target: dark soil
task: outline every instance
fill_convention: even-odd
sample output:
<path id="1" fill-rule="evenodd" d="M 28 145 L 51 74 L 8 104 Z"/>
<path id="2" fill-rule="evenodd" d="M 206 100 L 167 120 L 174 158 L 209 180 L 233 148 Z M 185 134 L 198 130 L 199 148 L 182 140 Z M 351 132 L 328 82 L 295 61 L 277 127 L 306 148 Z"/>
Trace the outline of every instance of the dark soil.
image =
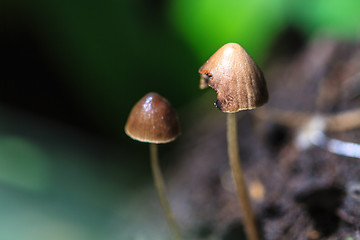
<path id="1" fill-rule="evenodd" d="M 360 240 L 360 159 L 337 155 L 315 146 L 304 149 L 296 147 L 295 140 L 300 128 L 286 126 L 269 119 L 261 119 L 247 111 L 238 114 L 239 141 L 240 155 L 247 185 L 259 194 L 254 193 L 252 199 L 253 207 L 263 239 L 345 239 L 349 237 Z M 176 216 L 184 230 L 200 239 L 221 239 L 226 240 L 243 239 L 242 216 L 232 183 L 227 156 L 225 114 L 216 110 L 207 116 L 193 115 L 199 121 L 198 125 L 185 126 L 183 135 L 178 144 L 177 161 L 178 165 L 172 169 L 169 185 L 169 191 Z M 306 112 L 310 114 L 333 114 L 356 108 L 360 105 L 360 44 L 340 43 L 324 38 L 316 38 L 301 49 L 281 56 L 274 55 L 274 60 L 270 62 L 264 72 L 267 79 L 270 97 L 270 101 L 264 108 Z M 324 132 L 327 136 L 349 142 L 360 143 L 360 129 L 354 129 L 344 132 Z"/>

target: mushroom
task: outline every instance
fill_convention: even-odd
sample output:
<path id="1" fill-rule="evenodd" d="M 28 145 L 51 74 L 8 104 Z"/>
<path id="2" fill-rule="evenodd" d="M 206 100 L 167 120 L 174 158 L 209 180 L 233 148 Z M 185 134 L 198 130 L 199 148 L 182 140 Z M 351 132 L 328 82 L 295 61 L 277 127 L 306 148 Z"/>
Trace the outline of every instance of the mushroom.
<path id="1" fill-rule="evenodd" d="M 175 220 L 166 196 L 165 186 L 158 160 L 158 153 L 157 144 L 170 142 L 174 140 L 180 133 L 178 118 L 175 112 L 167 100 L 156 93 L 148 93 L 135 104 L 131 111 L 125 126 L 125 133 L 131 138 L 143 142 L 148 142 L 150 145 L 150 154 L 151 164 L 155 185 L 159 199 L 174 239 L 180 239 L 180 232 Z"/>
<path id="2" fill-rule="evenodd" d="M 200 88 L 202 89 L 209 86 L 217 91 L 217 97 L 216 106 L 223 112 L 227 113 L 227 135 L 228 153 L 230 165 L 238 196 L 238 199 L 243 211 L 245 231 L 249 240 L 258 240 L 259 236 L 254 217 L 249 196 L 244 179 L 239 157 L 236 118 L 236 112 L 243 110 L 249 110 L 264 105 L 268 100 L 268 94 L 265 80 L 262 72 L 247 52 L 238 43 L 228 43 L 223 46 L 214 53 L 199 70 L 200 75 L 201 73 Z"/>

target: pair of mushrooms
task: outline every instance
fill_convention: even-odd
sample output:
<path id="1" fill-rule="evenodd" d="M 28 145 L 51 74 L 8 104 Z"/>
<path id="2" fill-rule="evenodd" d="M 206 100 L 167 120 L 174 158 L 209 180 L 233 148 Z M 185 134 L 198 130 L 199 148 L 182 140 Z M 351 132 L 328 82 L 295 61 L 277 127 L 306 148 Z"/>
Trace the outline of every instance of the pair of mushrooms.
<path id="1" fill-rule="evenodd" d="M 203 66 L 198 70 L 201 75 L 200 86 L 201 90 L 209 86 L 216 90 L 217 94 L 216 106 L 223 112 L 227 113 L 227 135 L 228 153 L 230 165 L 238 196 L 239 202 L 243 212 L 245 230 L 248 240 L 259 240 L 259 235 L 256 226 L 249 197 L 242 172 L 239 156 L 237 135 L 236 112 L 243 110 L 253 109 L 262 105 L 268 101 L 268 94 L 264 77 L 260 69 L 246 51 L 239 45 L 235 43 L 228 43 L 215 52 Z M 173 141 L 180 133 L 178 119 L 176 114 L 167 100 L 155 93 L 149 93 L 142 98 L 133 108 L 130 114 L 125 127 L 125 131 L 127 135 L 136 140 L 150 143 L 150 155 L 155 185 L 157 190 L 160 201 L 172 232 L 173 238 L 177 240 L 181 238 L 179 229 L 176 223 L 165 194 L 165 186 L 158 162 L 157 144 Z"/>

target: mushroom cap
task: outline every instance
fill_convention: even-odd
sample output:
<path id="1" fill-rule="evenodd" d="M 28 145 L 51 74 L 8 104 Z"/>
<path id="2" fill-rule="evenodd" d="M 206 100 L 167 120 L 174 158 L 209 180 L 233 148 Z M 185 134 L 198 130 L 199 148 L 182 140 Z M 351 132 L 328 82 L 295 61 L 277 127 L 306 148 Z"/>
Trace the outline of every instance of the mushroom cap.
<path id="1" fill-rule="evenodd" d="M 157 143 L 166 143 L 172 141 L 180 134 L 180 130 L 178 118 L 175 112 L 167 100 L 156 93 L 148 93 L 135 104 L 130 113 L 127 121 L 125 127 L 125 131 L 128 136 L 134 139 L 142 142 Z"/>
<path id="2" fill-rule="evenodd" d="M 205 88 L 209 86 L 216 90 L 217 96 L 216 106 L 222 111 L 231 113 L 255 108 L 264 105 L 268 100 L 268 93 L 266 83 L 262 72 L 248 53 L 238 43 L 227 43 L 214 53 L 198 71 L 201 75 L 200 86 L 201 89 Z"/>

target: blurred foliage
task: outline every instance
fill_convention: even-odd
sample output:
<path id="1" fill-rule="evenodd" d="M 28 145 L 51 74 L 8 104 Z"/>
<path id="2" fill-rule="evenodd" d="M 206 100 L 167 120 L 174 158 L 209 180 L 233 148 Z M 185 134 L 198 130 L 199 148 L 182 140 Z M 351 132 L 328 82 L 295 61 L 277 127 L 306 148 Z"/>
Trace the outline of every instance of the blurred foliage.
<path id="1" fill-rule="evenodd" d="M 320 33 L 341 39 L 354 40 L 358 40 L 360 35 L 360 23 L 359 19 L 360 1 L 354 0 L 346 0 L 342 1 L 334 0 L 320 0 L 316 1 L 306 0 L 304 1 L 291 1 L 289 4 L 294 24 L 300 29 L 304 31 L 309 35 Z"/>
<path id="2" fill-rule="evenodd" d="M 144 151 L 126 151 L 123 147 L 113 143 L 104 143 L 66 127 L 24 114 L 0 108 L 0 135 L 0 239 L 23 240 L 21 239 L 36 240 L 61 239 L 75 240 L 116 239 L 131 239 L 131 236 L 142 236 L 146 234 L 160 240 L 159 234 L 166 237 L 167 231 L 166 225 L 162 217 L 150 176 L 150 164 Z"/>
<path id="3" fill-rule="evenodd" d="M 48 164 L 45 154 L 41 149 L 31 142 L 19 137 L 9 136 L 2 136 L 0 139 L 0 182 L 6 183 L 32 191 L 40 191 L 47 187 L 50 176 Z"/>
<path id="4" fill-rule="evenodd" d="M 69 87 L 73 90 L 85 109 L 92 113 L 105 126 L 109 125 L 116 134 L 123 134 L 123 125 L 132 105 L 149 91 L 155 91 L 166 96 L 173 105 L 178 106 L 192 99 L 195 95 L 197 83 L 193 80 L 199 78 L 191 67 L 196 65 L 190 52 L 186 50 L 186 46 L 172 34 L 171 28 L 167 26 L 160 14 L 147 11 L 146 7 L 135 1 L 105 1 L 66 0 L 62 1 L 38 1 L 36 6 L 37 20 L 47 40 L 49 51 L 60 58 L 61 67 L 66 71 L 66 80 Z"/>
<path id="5" fill-rule="evenodd" d="M 230 42 L 239 42 L 256 60 L 261 61 L 266 55 L 268 49 L 276 36 L 283 28 L 285 24 L 284 4 L 283 0 L 263 1 L 265 0 L 243 1 L 225 0 L 221 1 L 213 0 L 200 0 L 196 1 L 188 0 L 174 0 L 171 9 L 171 19 L 180 32 L 187 40 L 202 61 L 204 61 L 223 44 Z"/>

